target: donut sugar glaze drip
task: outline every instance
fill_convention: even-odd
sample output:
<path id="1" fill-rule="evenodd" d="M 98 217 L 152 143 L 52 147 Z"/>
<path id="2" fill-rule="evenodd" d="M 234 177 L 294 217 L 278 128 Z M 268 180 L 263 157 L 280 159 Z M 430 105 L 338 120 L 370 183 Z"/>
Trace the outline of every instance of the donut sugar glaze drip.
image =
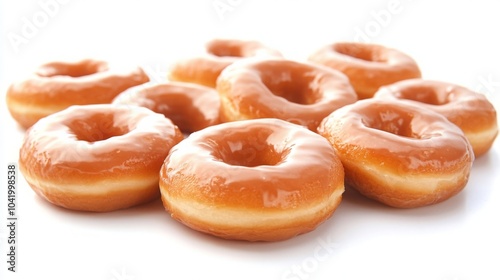
<path id="1" fill-rule="evenodd" d="M 454 195 L 464 188 L 468 180 L 474 156 L 471 145 L 460 129 L 441 115 L 430 110 L 402 101 L 379 100 L 371 99 L 357 102 L 334 112 L 324 120 L 318 129 L 319 133 L 328 139 L 337 152 L 343 164 L 346 176 L 346 184 L 350 185 L 366 196 L 393 207 L 408 208 L 423 206 L 440 202 Z"/>
<path id="2" fill-rule="evenodd" d="M 286 239 L 312 230 L 326 219 L 330 217 L 340 202 L 344 187 L 344 177 L 343 168 L 333 149 L 324 138 L 302 127 L 276 119 L 261 119 L 234 122 L 217 125 L 194 133 L 172 149 L 165 161 L 160 173 L 160 188 L 164 206 L 171 214 L 173 218 L 196 230 L 224 238 L 254 241 L 269 241 Z"/>
<path id="3" fill-rule="evenodd" d="M 323 47 L 311 55 L 308 59 L 312 62 L 324 65 L 342 72 L 347 75 L 358 96 L 359 99 L 371 98 L 380 87 L 386 85 L 402 80 L 421 77 L 421 73 L 419 68 L 415 61 L 409 56 L 395 49 L 385 47 L 380 45 L 363 43 L 347 42 L 340 42 Z"/>
<path id="4" fill-rule="evenodd" d="M 402 81 L 380 88 L 374 97 L 384 99 L 405 100 L 427 108 L 441 114 L 453 123 L 460 127 L 468 139 L 472 146 L 476 157 L 485 154 L 491 147 L 498 133 L 497 115 L 494 107 L 483 94 L 478 93 L 464 87 L 446 82 L 416 79 Z"/>
<path id="5" fill-rule="evenodd" d="M 178 61 L 173 65 L 169 74 L 169 79 L 175 81 L 180 81 L 194 83 L 215 88 L 217 79 L 223 69 L 235 62 L 243 58 L 252 57 L 274 57 L 281 58 L 282 54 L 278 51 L 268 47 L 257 41 L 222 39 L 215 39 L 208 42 L 205 47 L 206 53 L 200 56 L 186 59 Z"/>
<path id="6" fill-rule="evenodd" d="M 6 101 L 9 111 L 14 119 L 24 128 L 28 128 L 41 118 L 62 110 L 72 105 L 78 105 L 110 103 L 114 97 L 126 89 L 149 81 L 148 77 L 141 68 L 135 67 L 128 69 L 114 68 L 104 61 L 88 59 L 75 62 L 54 62 L 45 64 L 39 67 L 34 74 L 22 81 L 13 83 L 8 89 L 6 96 Z"/>
<path id="7" fill-rule="evenodd" d="M 220 99 L 218 93 L 212 88 L 194 84 L 179 82 L 167 82 L 156 84 L 148 83 L 131 88 L 118 95 L 114 100 L 112 104 L 135 105 L 145 107 L 170 119 L 184 133 L 188 134 L 219 123 Z"/>
<path id="8" fill-rule="evenodd" d="M 322 119 L 338 108 L 356 102 L 357 97 L 346 76 L 337 71 L 320 66 L 281 59 L 273 59 L 259 60 L 255 59 L 237 62 L 225 69 L 221 74 L 217 83 L 217 90 L 221 98 L 221 118 L 222 122 L 261 118 L 277 118 L 301 125 L 315 131 Z"/>
<path id="9" fill-rule="evenodd" d="M 106 104 L 104 105 L 95 105 L 73 106 L 42 119 L 27 131 L 20 150 L 19 161 L 20 170 L 33 190 L 51 203 L 70 209 L 101 212 L 130 207 L 153 199 L 159 196 L 158 185 L 160 167 L 170 148 L 183 139 L 181 132 L 168 119 L 145 108 L 120 106 Z"/>

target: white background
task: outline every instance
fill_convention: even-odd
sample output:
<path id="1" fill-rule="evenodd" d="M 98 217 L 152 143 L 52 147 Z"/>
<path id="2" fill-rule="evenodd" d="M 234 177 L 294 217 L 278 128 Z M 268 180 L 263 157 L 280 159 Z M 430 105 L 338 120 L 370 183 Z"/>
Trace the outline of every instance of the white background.
<path id="1" fill-rule="evenodd" d="M 313 232 L 283 242 L 257 243 L 226 241 L 195 232 L 170 218 L 159 201 L 132 209 L 102 214 L 75 212 L 54 207 L 36 196 L 21 177 L 18 183 L 18 273 L 6 271 L 6 190 L 1 186 L 0 279 L 104 279 L 108 280 L 153 279 L 434 279 L 442 280 L 500 279 L 500 218 L 500 197 L 499 184 L 500 144 L 497 140 L 494 148 L 475 162 L 467 188 L 457 196 L 438 205 L 410 210 L 393 209 L 368 200 L 349 190 L 334 216 Z M 142 64 L 157 82 L 164 79 L 170 63 L 178 58 L 197 54 L 207 40 L 217 37 L 255 39 L 281 50 L 288 58 L 303 60 L 312 52 L 325 44 L 343 40 L 369 41 L 397 48 L 411 55 L 419 64 L 425 78 L 453 82 L 482 92 L 500 109 L 500 64 L 498 29 L 500 22 L 499 6 L 493 1 L 373 1 L 316 1 L 294 0 L 270 1 L 231 0 L 173 1 L 98 1 L 68 0 L 46 11 L 42 6 L 50 0 L 32 1 L 2 1 L 0 5 L 1 38 L 0 77 L 2 186 L 6 185 L 6 162 L 16 162 L 23 132 L 7 114 L 3 95 L 10 83 L 45 62 L 88 57 Z M 230 5 L 228 10 L 215 10 L 214 5 Z M 36 25 L 26 32 L 30 24 Z"/>

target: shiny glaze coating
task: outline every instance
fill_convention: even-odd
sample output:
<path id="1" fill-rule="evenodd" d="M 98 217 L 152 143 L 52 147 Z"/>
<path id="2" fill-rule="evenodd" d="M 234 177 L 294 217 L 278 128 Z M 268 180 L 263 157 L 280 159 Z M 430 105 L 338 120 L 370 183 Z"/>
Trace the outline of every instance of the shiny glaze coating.
<path id="1" fill-rule="evenodd" d="M 402 101 L 381 100 L 372 99 L 361 101 L 338 110 L 326 118 L 318 128 L 319 133 L 328 139 L 339 155 L 345 168 L 346 182 L 367 196 L 392 206 L 406 208 L 422 206 L 439 202 L 446 199 L 460 191 L 467 183 L 474 156 L 471 146 L 461 130 L 441 115 L 430 110 Z"/>
<path id="2" fill-rule="evenodd" d="M 215 39 L 208 42 L 205 47 L 206 53 L 198 57 L 181 60 L 174 64 L 169 75 L 170 80 L 194 83 L 215 88 L 217 79 L 224 68 L 237 61 L 247 57 L 282 57 L 281 53 L 276 50 L 270 48 L 257 41 L 234 40 L 226 39 Z"/>
<path id="3" fill-rule="evenodd" d="M 343 183 L 344 177 L 343 168 L 333 149 L 324 138 L 302 127 L 276 119 L 260 119 L 234 122 L 217 125 L 194 133 L 172 149 L 165 161 L 160 174 L 160 187 L 164 205 L 174 218 L 195 229 L 228 239 L 257 240 L 276 240 L 285 239 L 312 230 L 331 215 L 340 201 L 344 188 Z"/>
<path id="4" fill-rule="evenodd" d="M 225 69 L 218 79 L 217 90 L 221 98 L 221 121 L 230 121 L 261 118 L 277 118 L 301 125 L 315 131 L 321 120 L 332 112 L 341 107 L 355 102 L 357 97 L 346 76 L 339 72 L 325 67 L 282 59 L 252 60 L 248 59 L 234 64 Z"/>
<path id="5" fill-rule="evenodd" d="M 19 161 L 20 169 L 30 186 L 40 195 L 55 204 L 70 209 L 92 211 L 109 211 L 132 206 L 158 197 L 158 181 L 160 168 L 171 147 L 183 139 L 181 132 L 168 119 L 145 108 L 106 104 L 104 105 L 95 105 L 73 106 L 42 119 L 27 131 L 20 150 Z"/>
<path id="6" fill-rule="evenodd" d="M 120 94 L 113 101 L 114 104 L 120 104 L 135 105 L 145 107 L 170 119 L 184 133 L 188 134 L 219 123 L 219 116 L 220 100 L 216 91 L 212 88 L 193 84 L 178 82 L 165 82 L 167 83 L 153 84 L 148 83 L 131 88 Z"/>
<path id="7" fill-rule="evenodd" d="M 14 83 L 8 89 L 6 98 L 9 111 L 15 120 L 24 128 L 28 128 L 41 118 L 66 108 L 72 105 L 78 105 L 110 103 L 114 97 L 126 89 L 150 81 L 141 68 L 137 67 L 130 69 L 113 68 L 107 62 L 90 59 L 86 59 L 75 62 L 54 62 L 45 64 L 39 67 L 33 75 L 22 81 Z"/>
<path id="8" fill-rule="evenodd" d="M 492 104 L 488 101 L 484 95 L 470 90 L 464 87 L 446 82 L 416 79 L 402 81 L 380 88 L 374 97 L 384 99 L 396 99 L 407 100 L 421 106 L 425 107 L 443 115 L 449 120 L 461 128 L 464 133 L 467 137 L 472 146 L 476 157 L 480 156 L 488 151 L 492 145 L 498 133 L 497 116 L 496 111 Z"/>
<path id="9" fill-rule="evenodd" d="M 420 78 L 421 74 L 418 66 L 412 58 L 405 54 L 397 50 L 378 45 L 373 44 L 349 42 L 342 42 L 325 46 L 314 53 L 309 57 L 309 61 L 327 66 L 340 71 L 347 75 L 360 100 L 372 97 L 379 87 L 397 82 L 398 81 L 413 78 Z"/>

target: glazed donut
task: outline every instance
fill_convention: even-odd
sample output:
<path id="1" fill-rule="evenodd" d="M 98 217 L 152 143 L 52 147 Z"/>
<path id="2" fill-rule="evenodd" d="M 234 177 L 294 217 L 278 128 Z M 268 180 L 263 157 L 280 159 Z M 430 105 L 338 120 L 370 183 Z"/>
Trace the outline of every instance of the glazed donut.
<path id="1" fill-rule="evenodd" d="M 148 83 L 131 88 L 118 95 L 113 102 L 115 104 L 122 104 L 135 105 L 145 107 L 170 119 L 184 133 L 188 134 L 219 123 L 219 115 L 220 99 L 215 89 L 199 85 L 179 82 L 165 82 L 167 83 L 154 84 Z"/>
<path id="2" fill-rule="evenodd" d="M 462 190 L 467 184 L 474 156 L 471 145 L 460 129 L 441 115 L 425 108 L 403 101 L 369 99 L 363 100 L 335 111 L 322 122 L 318 129 L 319 133 L 328 139 L 335 149 L 343 164 L 345 170 L 346 184 L 351 186 L 367 197 L 377 200 L 387 205 L 400 208 L 413 208 L 437 203 L 447 199 Z"/>
<path id="3" fill-rule="evenodd" d="M 374 44 L 347 42 L 343 42 L 325 46 L 314 53 L 309 57 L 309 61 L 327 66 L 340 71 L 347 75 L 358 96 L 359 99 L 371 98 L 379 87 L 397 82 L 398 81 L 413 78 L 421 78 L 421 73 L 415 61 L 407 55 L 397 50 Z"/>
<path id="4" fill-rule="evenodd" d="M 175 81 L 180 81 L 194 83 L 215 88 L 217 78 L 224 68 L 237 61 L 247 57 L 282 57 L 281 53 L 262 44 L 260 42 L 252 41 L 221 39 L 210 40 L 206 45 L 206 54 L 202 55 L 198 57 L 181 60 L 174 64 L 171 69 L 169 75 L 169 79 Z"/>
<path id="5" fill-rule="evenodd" d="M 273 241 L 286 239 L 312 230 L 332 215 L 341 200 L 344 189 L 344 176 L 342 164 L 329 144 L 323 137 L 300 126 L 276 119 L 259 119 L 219 124 L 194 133 L 172 149 L 165 161 L 160 173 L 160 190 L 163 204 L 173 218 L 196 230 L 223 238 L 253 241 Z"/>
<path id="6" fill-rule="evenodd" d="M 100 212 L 111 211 L 129 207 L 149 201 L 159 196 L 158 184 L 160 168 L 171 147 L 183 139 L 181 132 L 168 119 L 145 108 L 120 106 L 108 104 L 73 106 L 44 118 L 28 129 L 20 150 L 19 167 L 27 182 L 37 194 L 54 204 L 68 209 Z"/>
<path id="7" fill-rule="evenodd" d="M 149 81 L 149 79 L 142 69 L 137 67 L 132 69 L 114 69 L 106 62 L 97 60 L 87 59 L 76 62 L 53 62 L 40 66 L 33 75 L 26 80 L 14 83 L 8 88 L 6 99 L 7 106 L 12 116 L 22 127 L 27 128 L 31 126 L 41 118 L 62 110 L 72 105 L 80 105 L 104 103 L 110 103 L 116 95 L 128 88 Z"/>
<path id="8" fill-rule="evenodd" d="M 261 118 L 277 118 L 308 127 L 311 131 L 315 131 L 322 119 L 338 108 L 356 102 L 356 95 L 346 76 L 337 71 L 321 66 L 281 59 L 256 60 L 248 59 L 233 64 L 222 72 L 217 83 L 217 90 L 221 98 L 221 118 L 222 122 Z"/>
<path id="9" fill-rule="evenodd" d="M 443 82 L 418 79 L 412 79 L 398 82 L 391 85 L 382 87 L 375 95 L 376 98 L 391 99 L 403 99 L 428 108 L 443 115 L 449 120 L 461 128 L 471 144 L 476 157 L 486 153 L 491 147 L 498 133 L 497 117 L 495 109 L 492 104 L 488 101 L 484 95 L 472 91 L 464 87 L 449 83 Z"/>

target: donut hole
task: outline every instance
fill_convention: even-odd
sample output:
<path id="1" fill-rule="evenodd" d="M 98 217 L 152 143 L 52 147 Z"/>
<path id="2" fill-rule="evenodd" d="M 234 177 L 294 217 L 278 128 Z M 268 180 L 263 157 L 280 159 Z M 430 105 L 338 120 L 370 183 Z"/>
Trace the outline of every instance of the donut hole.
<path id="1" fill-rule="evenodd" d="M 240 50 L 239 49 L 229 48 L 222 48 L 220 49 L 215 50 L 208 52 L 211 54 L 220 57 L 234 57 L 239 58 L 243 57 Z"/>
<path id="2" fill-rule="evenodd" d="M 264 165 L 271 166 L 277 165 L 281 161 L 281 157 L 277 151 L 271 146 L 260 147 L 259 149 L 252 145 L 246 145 L 249 143 L 244 143 L 241 147 L 241 149 L 235 150 L 228 153 L 222 153 L 222 158 L 224 162 L 230 165 L 249 167 L 264 166 Z"/>
<path id="3" fill-rule="evenodd" d="M 220 101 L 216 91 L 213 89 L 201 87 L 194 87 L 181 83 L 177 84 L 173 83 L 171 84 L 160 84 L 143 88 L 138 91 L 131 91 L 119 96 L 114 102 L 120 104 L 136 105 L 147 108 L 157 113 L 162 114 L 169 119 L 185 134 L 190 134 L 204 128 L 210 123 L 218 122 L 219 118 L 219 113 Z"/>
<path id="4" fill-rule="evenodd" d="M 128 129 L 125 127 L 116 126 L 113 115 L 101 114 L 95 114 L 82 119 L 78 119 L 71 122 L 68 126 L 78 140 L 92 143 L 106 140 L 113 137 L 123 135 L 127 133 Z"/>
<path id="5" fill-rule="evenodd" d="M 81 77 L 90 75 L 107 70 L 109 68 L 105 62 L 97 61 L 86 60 L 76 63 L 63 63 L 59 62 L 47 64 L 43 66 L 35 73 L 42 77 L 66 76 L 73 77 Z"/>
<path id="6" fill-rule="evenodd" d="M 169 118 L 172 122 L 178 126 L 181 131 L 188 134 L 201 129 L 198 124 L 205 121 L 205 116 L 199 108 L 195 106 L 192 99 L 185 96 L 185 95 L 172 93 L 168 96 L 168 100 L 165 100 L 167 96 L 163 96 L 163 103 L 161 99 L 155 102 L 154 101 L 155 106 L 146 106 L 155 112 L 162 114 L 167 118 Z"/>
<path id="7" fill-rule="evenodd" d="M 274 166 L 279 164 L 286 158 L 287 152 L 279 151 L 274 145 L 267 143 L 267 139 L 271 132 L 256 131 L 255 133 L 239 133 L 228 135 L 223 139 L 215 142 L 219 143 L 214 148 L 214 157 L 219 160 L 227 164 L 237 166 L 251 167 L 262 166 Z"/>
<path id="8" fill-rule="evenodd" d="M 310 86 L 315 77 L 304 73 L 299 73 L 288 70 L 284 70 L 280 73 L 276 73 L 273 71 L 262 71 L 261 76 L 262 83 L 268 88 L 270 92 L 276 96 L 282 97 L 290 102 L 303 105 L 309 105 L 317 103 L 322 98 L 320 90 L 316 87 Z"/>
<path id="9" fill-rule="evenodd" d="M 210 54 L 220 57 L 242 57 L 244 56 L 242 52 L 242 50 L 240 46 L 232 45 L 210 45 L 208 46 L 207 47 L 207 52 Z"/>
<path id="10" fill-rule="evenodd" d="M 333 50 L 341 54 L 349 56 L 358 59 L 371 62 L 386 62 L 387 59 L 381 54 L 383 54 L 378 47 L 359 44 L 336 44 L 333 46 Z"/>
<path id="11" fill-rule="evenodd" d="M 419 102 L 431 105 L 443 105 L 449 102 L 448 98 L 448 94 L 439 92 L 432 88 L 426 87 L 414 87 L 416 88 L 403 89 L 396 93 L 396 97 L 400 99 L 405 99 Z"/>
<path id="12" fill-rule="evenodd" d="M 390 109 L 382 109 L 379 111 L 372 111 L 362 119 L 363 124 L 367 127 L 378 130 L 393 134 L 399 136 L 411 138 L 419 138 L 412 128 L 413 115 L 407 112 Z"/>

